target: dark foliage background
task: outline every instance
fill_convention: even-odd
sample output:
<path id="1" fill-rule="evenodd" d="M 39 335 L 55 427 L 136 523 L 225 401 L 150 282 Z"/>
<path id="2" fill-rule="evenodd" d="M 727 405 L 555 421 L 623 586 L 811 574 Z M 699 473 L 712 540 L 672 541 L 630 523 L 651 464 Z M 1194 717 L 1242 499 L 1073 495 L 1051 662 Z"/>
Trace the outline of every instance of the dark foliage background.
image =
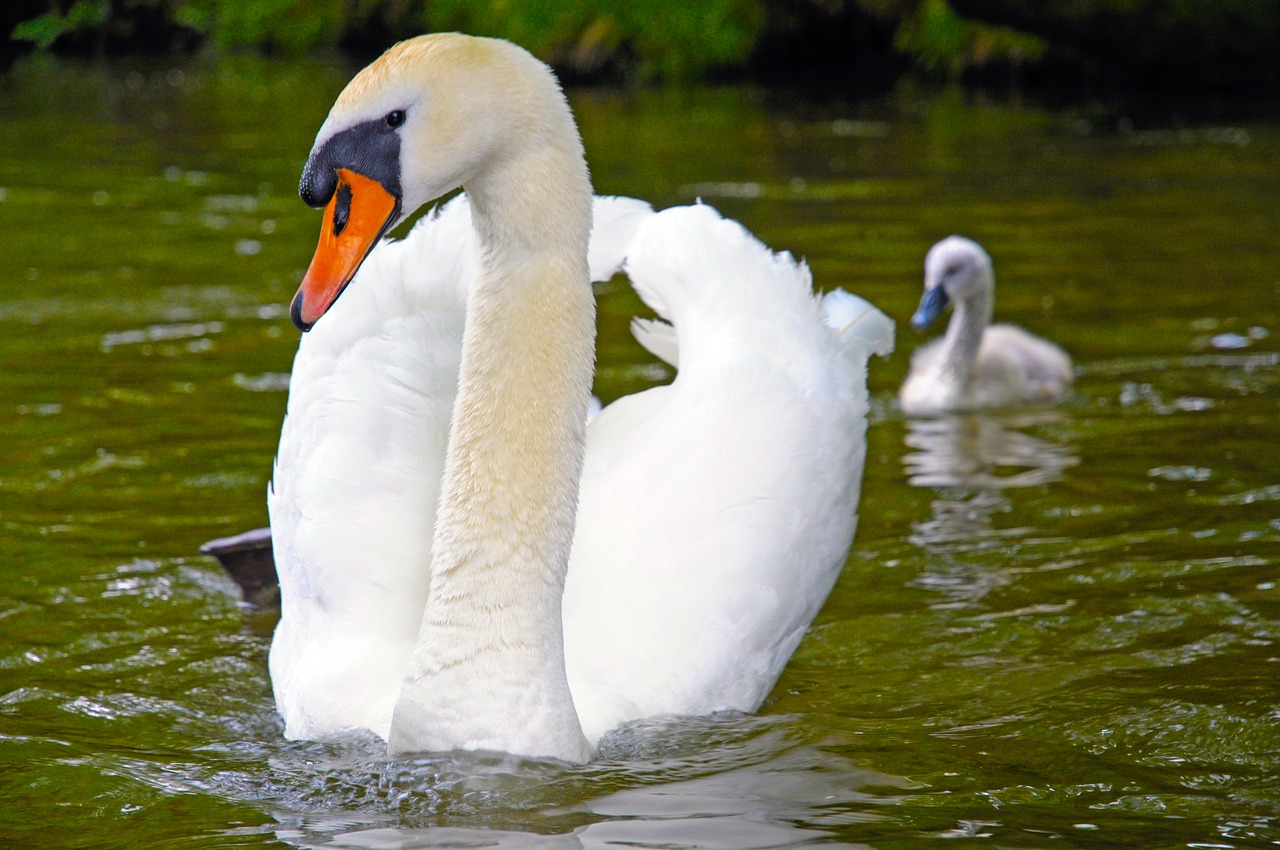
<path id="1" fill-rule="evenodd" d="M 1280 0 L 1075 0 L 1069 3 L 1033 3 L 1020 0 L 529 0 L 9 0 L 0 7 L 0 62 L 34 50 L 80 55 L 252 50 L 290 54 L 337 49 L 365 58 L 401 38 L 427 31 L 456 30 L 508 38 L 529 48 L 571 80 L 642 82 L 655 79 L 755 78 L 774 81 L 803 79 L 831 85 L 895 78 L 906 72 L 949 78 L 1072 86 L 1115 83 L 1167 90 L 1270 91 L 1280 88 L 1280 66 L 1275 52 L 1280 40 Z"/>

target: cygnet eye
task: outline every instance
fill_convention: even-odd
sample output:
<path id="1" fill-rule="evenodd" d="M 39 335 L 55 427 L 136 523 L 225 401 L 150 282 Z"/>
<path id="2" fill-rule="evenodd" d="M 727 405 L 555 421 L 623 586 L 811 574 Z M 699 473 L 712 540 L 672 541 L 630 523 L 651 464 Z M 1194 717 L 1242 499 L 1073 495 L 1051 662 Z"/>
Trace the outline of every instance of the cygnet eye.
<path id="1" fill-rule="evenodd" d="M 394 129 L 399 127 L 404 124 L 407 116 L 404 110 L 393 110 L 386 115 L 384 119 L 385 124 L 390 128 Z"/>

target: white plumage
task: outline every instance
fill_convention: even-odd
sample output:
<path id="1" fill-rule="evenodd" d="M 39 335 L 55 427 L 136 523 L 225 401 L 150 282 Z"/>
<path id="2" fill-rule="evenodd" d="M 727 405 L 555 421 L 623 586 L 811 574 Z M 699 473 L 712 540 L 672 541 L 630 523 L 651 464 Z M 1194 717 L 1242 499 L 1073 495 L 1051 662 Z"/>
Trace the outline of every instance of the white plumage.
<path id="1" fill-rule="evenodd" d="M 454 566 L 442 573 L 432 539 L 442 498 L 450 505 L 446 451 L 457 392 L 467 299 L 485 282 L 486 255 L 465 195 L 423 219 L 403 242 L 384 242 L 372 251 L 346 292 L 299 345 L 269 504 L 283 606 L 269 661 L 276 698 L 290 738 L 324 738 L 358 727 L 388 738 L 393 750 L 459 747 L 583 759 L 602 734 L 627 721 L 651 716 L 757 709 L 828 594 L 852 543 L 865 450 L 867 359 L 892 349 L 893 323 L 866 302 L 844 292 L 815 297 L 807 267 L 785 254 L 773 254 L 738 225 L 703 205 L 653 212 L 643 201 L 596 197 L 588 255 L 591 277 L 601 281 L 623 267 L 643 299 L 661 318 L 636 325 L 640 342 L 679 368 L 674 383 L 613 401 L 588 426 L 572 546 L 564 576 L 563 618 L 525 618 L 520 606 L 522 573 L 485 563 L 485 580 L 454 584 Z M 486 635 L 477 649 L 424 645 L 472 627 L 469 620 L 423 618 L 431 604 L 509 607 L 514 631 Z M 490 541 L 507 539 L 520 561 L 541 532 L 511 540 L 512 527 L 483 526 L 478 539 L 447 538 L 453 551 L 496 552 Z M 524 656 L 566 670 L 576 722 L 555 703 L 554 682 L 543 688 L 520 668 Z M 513 496 L 483 476 L 466 479 L 468 498 L 484 503 Z M 543 328 L 531 319 L 518 331 L 535 341 Z"/>
<path id="2" fill-rule="evenodd" d="M 846 310 L 840 327 L 853 323 L 844 338 L 826 324 L 806 267 L 784 254 L 774 255 L 738 225 L 703 206 L 669 209 L 643 223 L 625 266 L 642 299 L 673 326 L 678 343 L 678 372 L 674 383 L 614 401 L 590 425 L 575 541 L 565 592 L 565 649 L 571 686 L 587 738 L 594 740 L 623 721 L 662 714 L 699 714 L 722 708 L 754 711 L 766 695 L 834 584 L 852 539 L 865 451 L 867 359 L 892 349 L 892 322 L 864 301 L 841 291 L 826 297 Z"/>
<path id="3" fill-rule="evenodd" d="M 912 356 L 911 368 L 899 394 L 901 406 L 907 414 L 927 414 L 956 410 L 999 407 L 1032 402 L 1050 402 L 1069 395 L 1073 378 L 1070 358 L 1058 347 L 1011 324 L 990 325 L 994 298 L 994 279 L 990 257 L 976 242 L 954 235 L 935 244 L 925 259 L 925 292 L 911 324 L 921 331 L 939 316 L 948 302 L 954 303 L 954 313 L 943 338 L 918 349 Z"/>

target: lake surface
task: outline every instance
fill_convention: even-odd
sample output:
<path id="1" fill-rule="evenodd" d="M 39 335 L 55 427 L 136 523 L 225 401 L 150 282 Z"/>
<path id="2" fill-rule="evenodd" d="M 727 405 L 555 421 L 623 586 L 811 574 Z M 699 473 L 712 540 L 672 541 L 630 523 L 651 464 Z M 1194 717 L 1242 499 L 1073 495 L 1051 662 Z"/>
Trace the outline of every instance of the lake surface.
<path id="1" fill-rule="evenodd" d="M 0 84 L 0 844 L 24 848 L 294 846 L 387 847 L 935 847 L 940 838 L 997 847 L 1241 847 L 1280 843 L 1280 128 L 1275 110 L 1208 104 L 1142 108 L 1098 101 L 1061 106 L 950 91 L 822 98 L 745 88 L 573 92 L 598 192 L 643 196 L 661 207 L 703 197 L 774 245 L 808 258 L 820 287 L 849 287 L 899 321 L 898 352 L 872 365 L 874 409 L 858 536 L 837 588 L 762 711 L 631 729 L 586 767 L 463 756 L 389 761 L 373 739 L 319 744 L 283 740 L 264 662 L 275 615 L 241 608 L 234 587 L 198 544 L 266 523 L 264 500 L 296 337 L 285 310 L 315 244 L 319 216 L 296 199 L 296 180 L 316 129 L 352 67 L 233 60 L 87 66 L 29 61 Z M 1055 409 L 911 421 L 895 410 L 895 392 L 919 337 L 905 324 L 919 297 L 922 256 L 933 241 L 955 231 L 982 241 L 996 261 L 997 316 L 1057 340 L 1077 360 L 1077 396 Z M 601 289 L 599 394 L 606 400 L 670 378 L 626 333 L 638 300 L 620 280 Z"/>

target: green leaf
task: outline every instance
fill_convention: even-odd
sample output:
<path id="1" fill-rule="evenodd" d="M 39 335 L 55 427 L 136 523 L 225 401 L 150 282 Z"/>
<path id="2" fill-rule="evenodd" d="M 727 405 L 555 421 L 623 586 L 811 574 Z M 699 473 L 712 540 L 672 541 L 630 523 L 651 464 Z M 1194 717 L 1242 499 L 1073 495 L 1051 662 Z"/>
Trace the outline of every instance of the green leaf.
<path id="1" fill-rule="evenodd" d="M 55 12 L 48 12 L 36 18 L 18 24 L 13 30 L 11 38 L 15 40 L 34 42 L 40 49 L 48 49 L 56 39 L 68 29 L 63 17 Z"/>
<path id="2" fill-rule="evenodd" d="M 18 24 L 12 32 L 11 39 L 34 42 L 40 49 L 48 49 L 62 35 L 89 24 L 104 25 L 109 17 L 108 0 L 78 0 L 68 11 L 65 16 L 53 11 L 44 14 L 36 18 Z"/>

